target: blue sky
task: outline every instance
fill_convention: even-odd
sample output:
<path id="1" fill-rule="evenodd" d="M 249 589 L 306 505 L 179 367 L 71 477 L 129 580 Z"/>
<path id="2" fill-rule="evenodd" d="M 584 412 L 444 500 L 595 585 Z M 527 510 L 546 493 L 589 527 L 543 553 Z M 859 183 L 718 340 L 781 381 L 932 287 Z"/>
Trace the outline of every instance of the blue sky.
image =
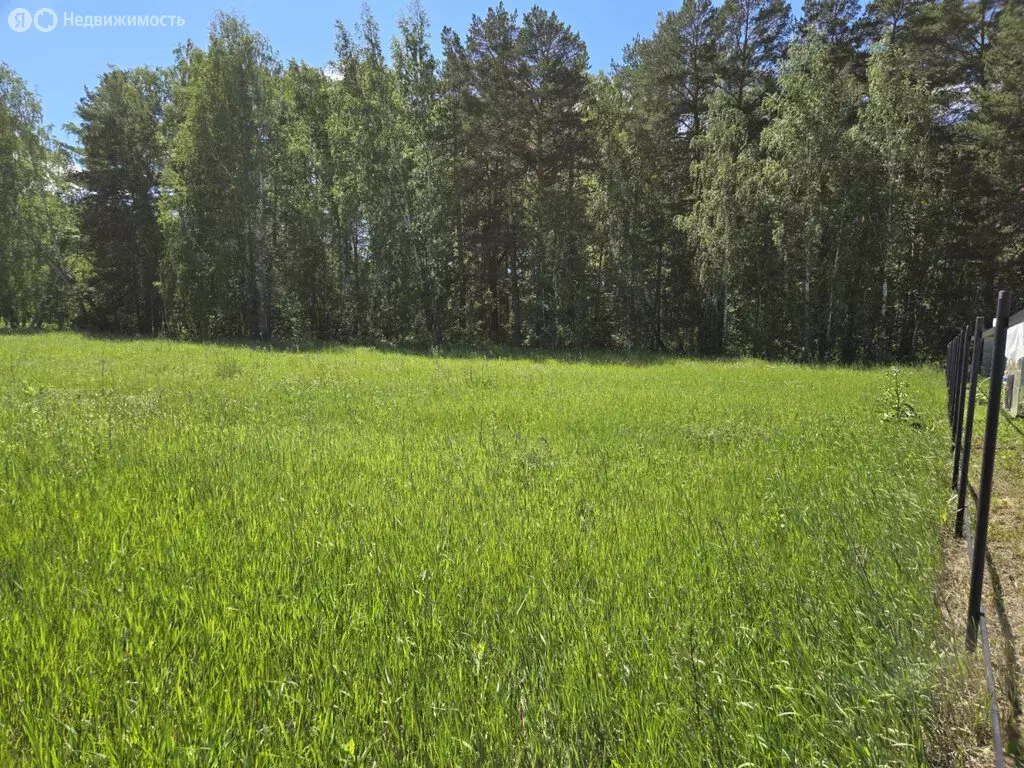
<path id="1" fill-rule="evenodd" d="M 100 74 L 110 66 L 129 68 L 142 65 L 169 65 L 174 47 L 190 38 L 204 45 L 210 21 L 216 9 L 235 10 L 267 36 L 284 61 L 292 57 L 320 67 L 333 56 L 334 20 L 354 24 L 360 16 L 361 0 L 346 0 L 333 4 L 299 0 L 252 0 L 225 5 L 212 0 L 73 0 L 0 0 L 0 58 L 15 69 L 41 97 L 46 121 L 58 128 L 74 119 L 74 109 L 85 88 L 94 86 Z M 669 0 L 550 0 L 541 3 L 577 30 L 588 45 L 593 70 L 604 69 L 638 33 L 647 35 L 653 30 L 659 11 L 679 6 Z M 486 0 L 420 0 L 429 17 L 436 53 L 440 29 L 447 24 L 463 34 L 474 12 L 482 14 L 491 3 Z M 77 16 L 157 15 L 184 19 L 184 26 L 84 28 L 64 25 L 65 13 Z M 387 40 L 393 34 L 395 21 L 408 4 L 408 0 L 375 0 L 369 3 Z M 26 9 L 34 15 L 43 8 L 53 9 L 56 17 L 40 16 L 39 20 L 44 27 L 56 22 L 56 27 L 47 33 L 31 27 L 21 33 L 13 30 L 9 22 L 18 9 Z M 505 6 L 527 10 L 535 0 L 526 0 L 521 4 L 508 0 Z"/>

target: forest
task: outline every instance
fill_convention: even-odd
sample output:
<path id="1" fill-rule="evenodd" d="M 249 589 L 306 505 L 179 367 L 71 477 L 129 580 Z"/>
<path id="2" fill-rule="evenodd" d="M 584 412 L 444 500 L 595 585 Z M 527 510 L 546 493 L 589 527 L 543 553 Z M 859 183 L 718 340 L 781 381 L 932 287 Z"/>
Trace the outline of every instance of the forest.
<path id="1" fill-rule="evenodd" d="M 445 26 L 435 51 L 424 9 L 413 3 L 388 42 L 367 7 L 354 30 L 339 23 L 327 64 L 280 60 L 268 39 L 238 15 L 218 13 L 205 41 L 183 44 L 170 67 L 106 71 L 83 95 L 66 141 L 44 123 L 39 99 L 13 69 L 0 62 L 0 319 L 8 328 L 55 327 L 186 339 L 327 340 L 357 343 L 616 349 L 831 362 L 881 362 L 935 358 L 955 328 L 993 305 L 996 288 L 1020 284 L 1024 266 L 1024 7 L 998 0 L 853 0 L 807 0 L 799 18 L 783 0 L 688 0 L 651 21 L 652 33 L 630 42 L 607 72 L 592 69 L 584 39 L 554 13 L 537 6 L 522 13 L 499 4 L 472 18 L 463 32 Z"/>

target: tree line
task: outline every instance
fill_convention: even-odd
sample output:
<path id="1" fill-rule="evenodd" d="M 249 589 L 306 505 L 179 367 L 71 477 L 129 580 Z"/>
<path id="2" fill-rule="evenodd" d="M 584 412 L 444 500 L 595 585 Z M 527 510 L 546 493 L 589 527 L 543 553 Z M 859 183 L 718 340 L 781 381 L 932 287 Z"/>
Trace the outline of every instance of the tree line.
<path id="1" fill-rule="evenodd" d="M 652 35 L 632 41 L 609 72 L 592 73 L 585 42 L 555 14 L 536 6 L 522 15 L 500 4 L 473 18 L 463 35 L 445 27 L 435 54 L 422 8 L 410 6 L 387 47 L 368 8 L 354 31 L 338 23 L 334 56 L 323 68 L 278 58 L 267 39 L 235 15 L 217 14 L 204 47 L 188 42 L 168 68 L 111 69 L 79 101 L 71 146 L 43 125 L 39 101 L 12 69 L 0 63 L 0 313 L 8 327 L 49 324 L 190 338 L 322 339 L 374 342 L 639 349 L 829 361 L 920 359 L 940 352 L 952 325 L 990 308 L 996 287 L 1020 283 L 1024 235 L 1024 9 L 1002 0 L 874 0 L 808 0 L 798 20 L 784 0 L 685 0 L 679 9 L 659 15 Z"/>

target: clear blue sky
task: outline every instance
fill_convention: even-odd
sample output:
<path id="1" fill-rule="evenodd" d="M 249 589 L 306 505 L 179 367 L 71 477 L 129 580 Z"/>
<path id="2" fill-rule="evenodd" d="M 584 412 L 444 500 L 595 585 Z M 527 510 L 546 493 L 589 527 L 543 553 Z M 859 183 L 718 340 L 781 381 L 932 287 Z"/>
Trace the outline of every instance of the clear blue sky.
<path id="1" fill-rule="evenodd" d="M 338 3 L 320 3 L 309 0 L 252 0 L 224 5 L 212 0 L 76 0 L 73 4 L 58 0 L 0 0 L 0 58 L 15 69 L 41 97 L 46 119 L 64 136 L 61 125 L 74 119 L 74 109 L 85 88 L 94 86 L 108 66 L 128 67 L 170 64 L 174 47 L 189 38 L 205 46 L 210 21 L 217 8 L 241 13 L 251 25 L 266 35 L 284 62 L 293 57 L 319 67 L 332 59 L 335 19 L 352 25 L 360 18 L 361 0 L 344 0 Z M 593 70 L 606 69 L 636 35 L 651 33 L 659 11 L 680 6 L 671 0 L 550 0 L 541 3 L 578 31 L 587 43 Z M 447 25 L 464 34 L 473 13 L 483 14 L 491 3 L 486 0 L 420 0 L 430 19 L 435 54 L 441 28 Z M 184 26 L 141 28 L 85 28 L 63 25 L 64 15 L 150 15 L 182 17 Z M 32 27 L 22 32 L 12 30 L 10 15 L 21 7 L 33 13 L 48 7 L 56 13 L 56 28 L 46 33 Z M 396 21 L 409 0 L 375 0 L 369 3 L 387 41 L 392 36 Z M 506 7 L 528 10 L 535 0 L 506 0 Z M 45 28 L 54 22 L 45 13 L 38 19 Z"/>

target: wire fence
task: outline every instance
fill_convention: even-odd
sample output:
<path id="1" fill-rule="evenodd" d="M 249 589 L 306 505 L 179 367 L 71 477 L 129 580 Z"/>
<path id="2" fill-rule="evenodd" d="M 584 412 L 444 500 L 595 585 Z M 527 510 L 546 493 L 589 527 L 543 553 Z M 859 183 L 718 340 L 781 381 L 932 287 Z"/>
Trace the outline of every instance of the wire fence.
<path id="1" fill-rule="evenodd" d="M 1005 760 L 999 718 L 999 711 L 986 620 L 982 602 L 989 519 L 1005 363 L 1006 339 L 1010 316 L 1011 292 L 999 291 L 994 325 L 990 337 L 991 345 L 985 345 L 985 319 L 977 316 L 973 330 L 968 325 L 949 342 L 946 359 L 947 403 L 952 439 L 953 464 L 952 487 L 957 492 L 956 535 L 966 540 L 970 557 L 970 589 L 968 599 L 966 630 L 966 647 L 975 653 L 980 641 L 990 702 L 995 766 L 1004 768 Z M 975 504 L 975 520 L 972 528 L 967 502 L 974 419 L 979 373 L 990 346 L 991 365 L 979 481 L 976 494 L 972 493 Z"/>

